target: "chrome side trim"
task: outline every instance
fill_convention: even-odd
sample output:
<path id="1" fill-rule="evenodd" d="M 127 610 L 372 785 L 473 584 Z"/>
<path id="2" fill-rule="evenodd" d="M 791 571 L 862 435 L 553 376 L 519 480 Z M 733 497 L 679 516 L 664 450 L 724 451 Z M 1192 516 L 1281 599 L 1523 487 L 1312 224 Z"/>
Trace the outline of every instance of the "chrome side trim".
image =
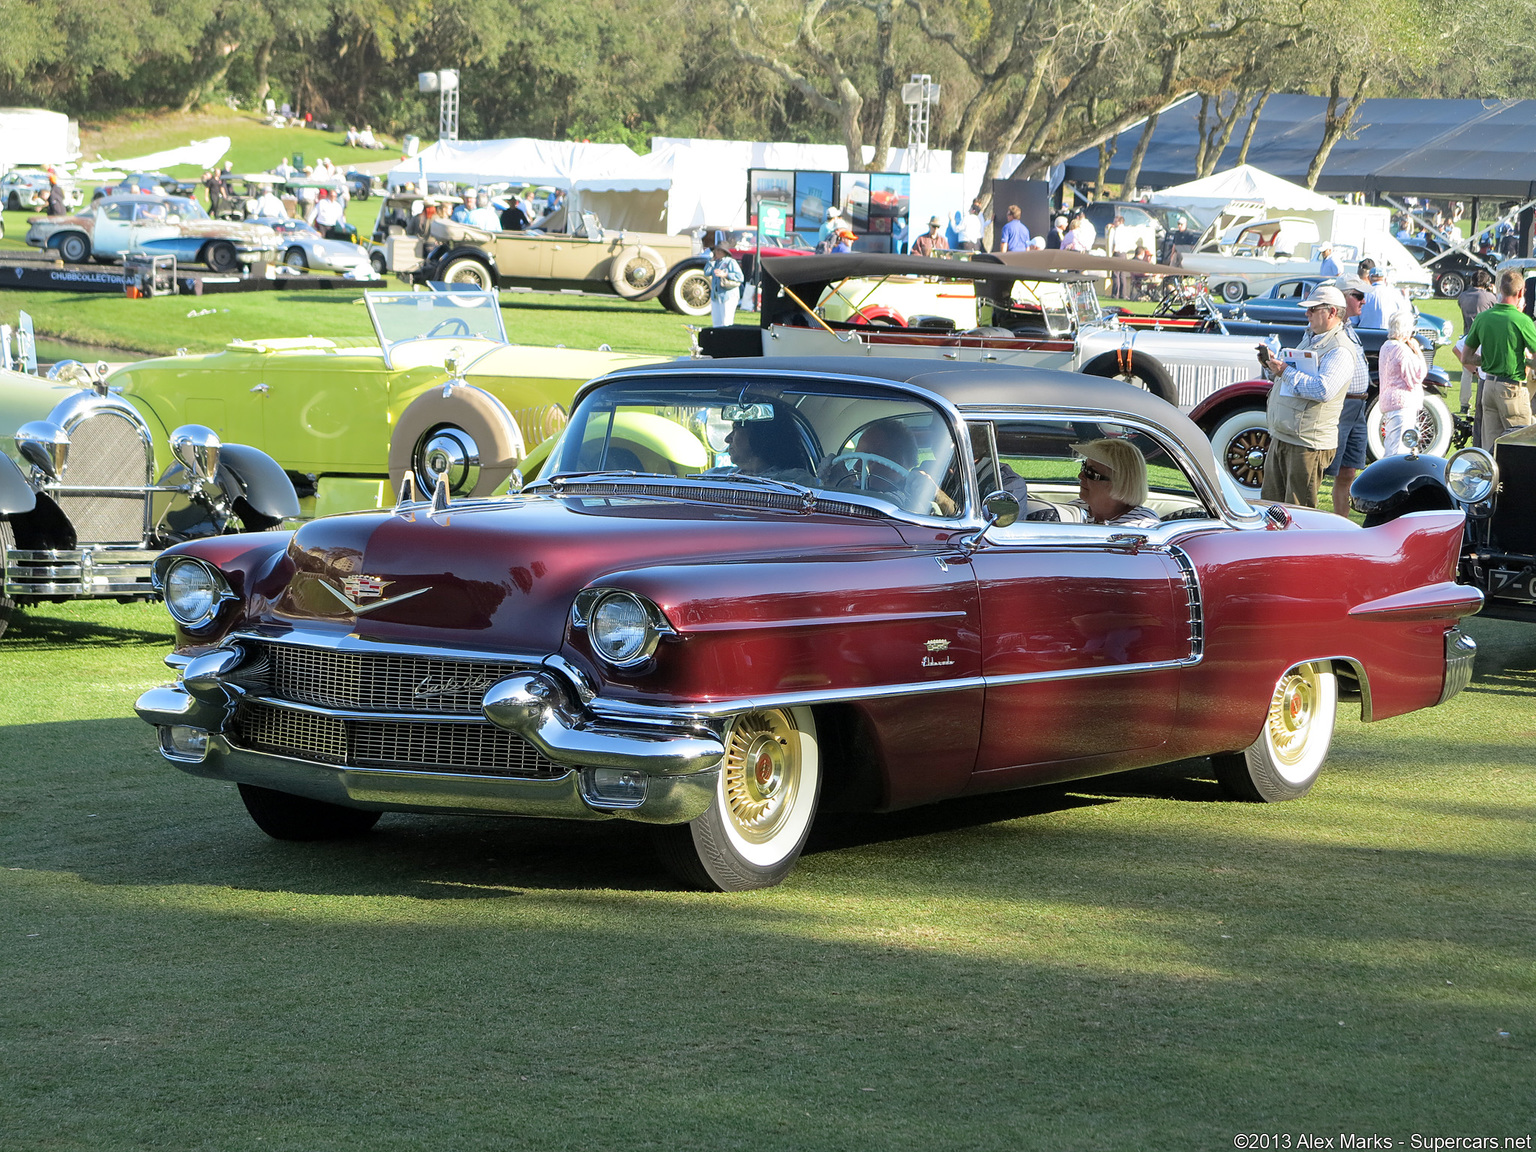
<path id="1" fill-rule="evenodd" d="M 1188 621 L 1190 644 L 1190 662 L 1199 662 L 1203 657 L 1204 633 L 1203 602 L 1198 573 L 1189 557 L 1178 547 L 1169 547 L 1168 552 L 1181 569 L 1188 605 Z"/>

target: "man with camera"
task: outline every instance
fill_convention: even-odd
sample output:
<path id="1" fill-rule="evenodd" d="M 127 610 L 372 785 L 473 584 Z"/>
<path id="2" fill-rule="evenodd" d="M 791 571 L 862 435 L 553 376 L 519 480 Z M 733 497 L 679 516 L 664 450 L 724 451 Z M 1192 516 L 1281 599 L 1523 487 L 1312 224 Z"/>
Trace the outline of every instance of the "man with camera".
<path id="1" fill-rule="evenodd" d="M 1259 345 L 1259 365 L 1273 382 L 1267 405 L 1270 447 L 1265 463 L 1262 499 L 1316 508 L 1323 473 L 1336 455 L 1340 417 L 1350 383 L 1365 367 L 1363 355 L 1345 328 L 1346 301 L 1337 287 L 1319 285 L 1303 303 L 1310 331 L 1302 343 L 1282 360 L 1265 345 Z"/>

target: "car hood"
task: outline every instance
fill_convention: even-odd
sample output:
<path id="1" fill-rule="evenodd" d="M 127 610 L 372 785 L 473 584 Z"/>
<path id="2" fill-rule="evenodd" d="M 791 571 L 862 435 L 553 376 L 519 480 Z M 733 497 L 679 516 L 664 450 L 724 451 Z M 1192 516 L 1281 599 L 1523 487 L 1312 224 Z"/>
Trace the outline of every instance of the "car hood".
<path id="1" fill-rule="evenodd" d="M 560 650 L 574 594 L 600 577 L 641 567 L 852 553 L 901 546 L 895 522 L 830 515 L 785 513 L 626 496 L 556 498 L 538 495 L 462 504 L 434 516 L 422 504 L 412 513 L 358 513 L 315 520 L 298 529 L 287 548 L 293 575 L 263 622 L 304 626 L 351 625 L 359 637 L 382 642 L 481 647 L 549 654 Z M 356 608 L 345 604 L 336 593 L 345 593 Z"/>

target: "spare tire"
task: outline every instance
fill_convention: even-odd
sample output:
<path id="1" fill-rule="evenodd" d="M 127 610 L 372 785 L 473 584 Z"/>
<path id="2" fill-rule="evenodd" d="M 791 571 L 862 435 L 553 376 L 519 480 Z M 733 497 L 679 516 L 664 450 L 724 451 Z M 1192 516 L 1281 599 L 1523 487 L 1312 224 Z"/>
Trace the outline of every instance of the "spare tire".
<path id="1" fill-rule="evenodd" d="M 1162 365 L 1150 354 L 1138 352 L 1133 348 L 1122 353 L 1103 353 L 1078 370 L 1083 373 L 1121 381 L 1148 392 L 1172 404 L 1178 404 L 1177 388 Z"/>
<path id="2" fill-rule="evenodd" d="M 618 295 L 625 298 L 633 298 L 642 294 L 655 285 L 666 273 L 666 265 L 661 255 L 648 245 L 629 245 L 624 247 L 612 258 L 609 274 L 610 283 Z"/>
<path id="3" fill-rule="evenodd" d="M 427 468 L 427 455 L 435 452 L 446 465 L 452 495 L 462 497 L 488 496 L 504 483 L 525 454 L 524 440 L 518 424 L 500 400 L 483 389 L 462 383 L 454 385 L 448 397 L 435 385 L 411 402 L 397 420 L 389 448 L 389 475 L 397 498 L 407 471 L 413 473 L 418 498 L 429 498 L 435 486 L 432 469 Z"/>

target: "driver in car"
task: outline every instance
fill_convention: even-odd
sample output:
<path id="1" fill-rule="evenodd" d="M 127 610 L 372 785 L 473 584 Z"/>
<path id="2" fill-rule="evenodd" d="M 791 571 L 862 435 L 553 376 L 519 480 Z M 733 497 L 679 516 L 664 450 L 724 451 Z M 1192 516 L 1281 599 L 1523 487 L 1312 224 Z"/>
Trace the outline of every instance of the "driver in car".
<path id="1" fill-rule="evenodd" d="M 1080 509 L 1083 522 L 1138 528 L 1155 528 L 1161 521 L 1157 513 L 1143 503 L 1149 498 L 1145 458 L 1135 445 L 1123 439 L 1100 439 L 1073 445 L 1072 449 L 1082 460 L 1079 475 L 1079 499 L 1070 502 L 1066 507 Z"/>

